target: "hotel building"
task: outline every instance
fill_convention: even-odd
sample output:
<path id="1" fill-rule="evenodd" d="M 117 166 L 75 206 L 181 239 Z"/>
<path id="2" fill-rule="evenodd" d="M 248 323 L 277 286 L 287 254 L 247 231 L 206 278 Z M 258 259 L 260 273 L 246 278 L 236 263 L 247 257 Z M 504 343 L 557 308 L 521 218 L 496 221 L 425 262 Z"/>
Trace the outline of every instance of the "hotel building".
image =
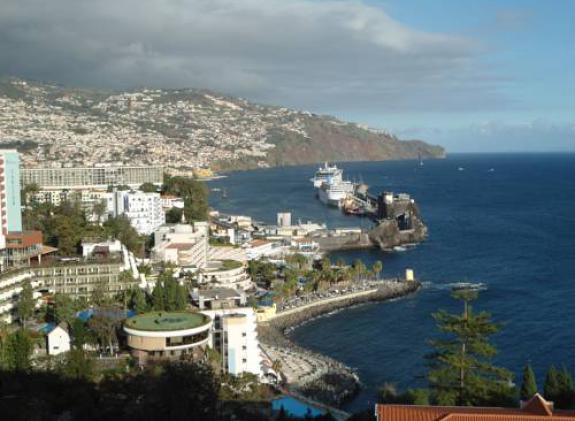
<path id="1" fill-rule="evenodd" d="M 94 167 L 64 168 L 31 168 L 23 169 L 21 179 L 24 186 L 35 184 L 42 190 L 72 190 L 101 189 L 105 190 L 109 186 L 129 185 L 132 188 L 138 188 L 141 184 L 148 183 L 159 185 L 163 184 L 163 167 L 133 166 L 96 166 Z"/>

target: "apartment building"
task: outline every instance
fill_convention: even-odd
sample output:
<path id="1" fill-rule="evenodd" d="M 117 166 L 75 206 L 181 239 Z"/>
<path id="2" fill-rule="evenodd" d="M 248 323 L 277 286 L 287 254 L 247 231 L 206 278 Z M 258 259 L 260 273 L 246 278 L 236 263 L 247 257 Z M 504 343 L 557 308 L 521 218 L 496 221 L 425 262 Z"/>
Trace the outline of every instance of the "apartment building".
<path id="1" fill-rule="evenodd" d="M 207 315 L 213 320 L 213 324 L 210 334 L 210 339 L 208 343 L 222 355 L 222 369 L 229 374 L 238 375 L 245 372 L 254 374 L 260 377 L 264 376 L 263 358 L 258 339 L 257 332 L 256 316 L 254 310 L 248 306 L 244 308 L 240 308 L 213 310 L 205 310 L 201 312 Z"/>
<path id="2" fill-rule="evenodd" d="M 111 216 L 117 216 L 124 215 L 129 218 L 131 224 L 139 234 L 146 235 L 150 235 L 165 223 L 165 214 L 162 205 L 159 193 L 147 193 L 139 191 L 117 191 L 112 193 L 108 197 L 108 211 Z"/>
<path id="3" fill-rule="evenodd" d="M 207 267 L 209 247 L 209 227 L 207 222 L 197 222 L 193 224 L 167 224 L 160 227 L 154 233 L 155 246 L 152 250 L 152 260 L 156 262 L 169 262 L 181 267 L 188 267 L 203 268 Z"/>
<path id="4" fill-rule="evenodd" d="M 22 170 L 21 179 L 22 185 L 26 186 L 31 184 L 35 184 L 42 190 L 68 190 L 101 189 L 105 190 L 109 186 L 114 186 L 127 185 L 133 188 L 138 188 L 141 184 L 148 183 L 159 185 L 163 184 L 163 167 L 159 166 L 93 166 L 95 167 L 57 168 L 27 168 Z"/>

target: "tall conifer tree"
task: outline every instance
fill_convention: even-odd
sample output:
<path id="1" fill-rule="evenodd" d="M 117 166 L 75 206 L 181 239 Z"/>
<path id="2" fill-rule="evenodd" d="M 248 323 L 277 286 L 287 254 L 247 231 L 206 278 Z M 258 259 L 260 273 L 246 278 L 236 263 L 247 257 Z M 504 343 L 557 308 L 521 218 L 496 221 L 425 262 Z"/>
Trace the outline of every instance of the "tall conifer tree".
<path id="1" fill-rule="evenodd" d="M 551 365 L 546 375 L 544 386 L 544 397 L 548 400 L 552 401 L 556 401 L 560 393 L 559 374 L 557 370 L 554 365 Z"/>
<path id="2" fill-rule="evenodd" d="M 499 325 L 493 322 L 489 313 L 484 312 L 474 313 L 471 306 L 471 302 L 478 298 L 477 292 L 468 290 L 462 290 L 453 292 L 452 297 L 463 302 L 463 312 L 459 314 L 451 314 L 441 310 L 433 315 L 439 329 L 444 335 L 441 339 L 433 340 L 431 343 L 435 350 L 430 356 L 430 370 L 428 376 L 428 380 L 436 401 L 441 405 L 479 406 L 486 405 L 504 405 L 508 403 L 514 390 L 510 385 L 512 375 L 508 370 L 494 366 L 491 361 L 497 352 L 496 348 L 489 342 L 489 337 L 499 331 Z"/>
<path id="3" fill-rule="evenodd" d="M 523 375 L 521 387 L 520 392 L 520 399 L 524 401 L 531 399 L 537 392 L 537 387 L 535 375 L 530 364 L 526 364 L 523 371 Z"/>

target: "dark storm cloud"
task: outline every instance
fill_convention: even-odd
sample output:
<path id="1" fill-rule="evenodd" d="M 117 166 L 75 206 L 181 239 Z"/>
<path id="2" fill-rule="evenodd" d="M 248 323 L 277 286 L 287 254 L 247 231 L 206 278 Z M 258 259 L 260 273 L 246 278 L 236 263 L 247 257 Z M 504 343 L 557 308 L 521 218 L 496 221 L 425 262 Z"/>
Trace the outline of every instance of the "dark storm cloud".
<path id="1" fill-rule="evenodd" d="M 258 100 L 313 109 L 330 109 L 347 108 L 398 111 L 423 109 L 452 110 L 491 107 L 500 100 L 498 90 L 501 81 L 477 65 L 480 48 L 470 40 L 448 35 L 421 32 L 400 24 L 380 9 L 356 1 L 266 0 L 0 0 L 0 73 L 60 82 L 65 84 L 120 88 L 140 86 L 209 88 Z"/>

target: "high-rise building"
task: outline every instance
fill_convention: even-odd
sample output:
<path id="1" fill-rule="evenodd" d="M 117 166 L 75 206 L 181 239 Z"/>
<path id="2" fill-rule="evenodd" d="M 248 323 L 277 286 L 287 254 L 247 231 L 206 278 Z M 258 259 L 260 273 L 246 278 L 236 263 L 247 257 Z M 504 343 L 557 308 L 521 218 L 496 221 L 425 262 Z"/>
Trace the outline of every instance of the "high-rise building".
<path id="1" fill-rule="evenodd" d="M 289 212 L 282 212 L 277 214 L 277 223 L 278 227 L 290 227 L 291 225 L 291 213 Z"/>
<path id="2" fill-rule="evenodd" d="M 2 239 L 0 241 L 0 247 L 5 248 L 5 237 L 8 232 L 21 232 L 22 228 L 20 186 L 20 161 L 18 152 L 15 150 L 0 150 L 0 219 Z"/>
<path id="3" fill-rule="evenodd" d="M 43 252 L 42 243 L 42 233 L 38 231 L 23 231 L 22 222 L 20 171 L 20 159 L 19 154 L 16 150 L 8 149 L 0 149 L 0 272 L 8 267 L 27 265 L 34 259 L 39 261 Z"/>

